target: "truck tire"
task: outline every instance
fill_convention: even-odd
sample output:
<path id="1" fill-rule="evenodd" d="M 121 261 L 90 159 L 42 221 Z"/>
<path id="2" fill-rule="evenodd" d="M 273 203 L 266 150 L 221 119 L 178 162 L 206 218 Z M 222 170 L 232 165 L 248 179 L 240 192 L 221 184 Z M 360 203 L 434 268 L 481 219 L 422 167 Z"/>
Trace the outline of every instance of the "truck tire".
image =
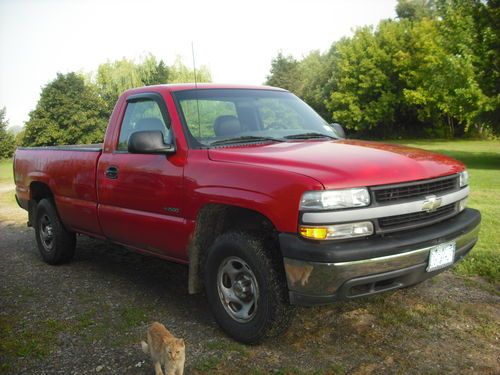
<path id="1" fill-rule="evenodd" d="M 293 316 L 293 307 L 289 304 L 284 273 L 273 261 L 270 252 L 266 251 L 263 241 L 247 233 L 235 232 L 229 232 L 218 237 L 208 253 L 205 264 L 204 273 L 205 288 L 208 301 L 216 321 L 228 335 L 238 341 L 248 344 L 256 344 L 267 338 L 278 336 L 288 328 Z"/>
<path id="2" fill-rule="evenodd" d="M 47 263 L 53 265 L 61 264 L 70 261 L 74 256 L 76 244 L 76 237 L 75 233 L 70 232 L 65 229 L 60 220 L 52 200 L 46 199 L 42 199 L 38 204 L 36 208 L 35 221 L 35 230 L 38 247 L 43 260 Z"/>

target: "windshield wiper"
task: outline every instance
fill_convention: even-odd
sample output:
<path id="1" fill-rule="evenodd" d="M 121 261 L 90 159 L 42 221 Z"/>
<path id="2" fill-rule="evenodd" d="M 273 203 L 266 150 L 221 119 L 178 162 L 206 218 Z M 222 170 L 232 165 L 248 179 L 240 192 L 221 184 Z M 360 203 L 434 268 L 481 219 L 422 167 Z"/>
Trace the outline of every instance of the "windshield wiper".
<path id="1" fill-rule="evenodd" d="M 240 137 L 224 139 L 216 141 L 210 143 L 210 146 L 225 145 L 254 142 L 271 141 L 280 142 L 284 142 L 285 140 L 277 138 L 270 137 L 254 136 L 240 136 Z"/>
<path id="2" fill-rule="evenodd" d="M 286 136 L 283 138 L 290 139 L 310 139 L 321 138 L 338 139 L 338 138 L 333 136 L 321 133 L 313 132 L 309 132 L 307 133 L 295 134 Z"/>

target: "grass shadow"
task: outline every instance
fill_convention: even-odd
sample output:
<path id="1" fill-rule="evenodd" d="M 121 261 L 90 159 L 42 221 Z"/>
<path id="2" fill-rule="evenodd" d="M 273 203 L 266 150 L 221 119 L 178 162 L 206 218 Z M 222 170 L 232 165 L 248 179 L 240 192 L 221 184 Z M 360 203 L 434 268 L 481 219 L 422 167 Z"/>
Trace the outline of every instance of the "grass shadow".
<path id="1" fill-rule="evenodd" d="M 440 153 L 447 155 L 460 161 L 467 165 L 468 168 L 475 169 L 483 169 L 500 170 L 500 153 L 482 152 L 476 152 L 462 151 L 442 149 L 435 149 L 437 150 L 432 150 L 433 152 Z"/>

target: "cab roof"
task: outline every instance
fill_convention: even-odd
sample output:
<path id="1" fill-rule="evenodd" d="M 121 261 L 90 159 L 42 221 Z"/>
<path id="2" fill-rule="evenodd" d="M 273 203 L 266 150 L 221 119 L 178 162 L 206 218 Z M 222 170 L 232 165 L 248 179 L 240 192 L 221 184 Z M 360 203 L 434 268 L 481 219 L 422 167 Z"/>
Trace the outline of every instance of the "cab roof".
<path id="1" fill-rule="evenodd" d="M 248 85 L 228 84 L 204 83 L 200 83 L 196 84 L 192 83 L 178 83 L 174 84 L 169 84 L 155 85 L 136 88 L 130 89 L 125 92 L 129 94 L 138 93 L 146 91 L 167 92 L 172 92 L 189 90 L 200 89 L 242 89 L 263 90 L 288 91 L 284 89 L 270 86 Z"/>

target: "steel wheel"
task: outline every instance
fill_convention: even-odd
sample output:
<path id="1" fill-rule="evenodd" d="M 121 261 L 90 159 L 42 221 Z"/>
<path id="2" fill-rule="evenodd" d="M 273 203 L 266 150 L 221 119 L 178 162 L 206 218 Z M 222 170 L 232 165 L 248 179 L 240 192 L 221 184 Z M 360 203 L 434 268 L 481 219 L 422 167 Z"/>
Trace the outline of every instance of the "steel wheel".
<path id="1" fill-rule="evenodd" d="M 222 304 L 229 316 L 238 322 L 247 322 L 253 319 L 257 311 L 258 306 L 259 290 L 255 275 L 247 263 L 239 257 L 231 257 L 224 260 L 219 267 L 217 275 L 217 285 L 219 297 Z"/>
<path id="2" fill-rule="evenodd" d="M 40 237 L 42 245 L 45 251 L 49 252 L 53 250 L 54 244 L 54 235 L 53 226 L 49 217 L 45 214 L 46 215 L 43 215 L 40 221 Z"/>
<path id="3" fill-rule="evenodd" d="M 73 257 L 75 252 L 76 240 L 75 234 L 65 229 L 60 220 L 53 201 L 48 199 L 42 199 L 36 206 L 35 220 L 34 227 L 36 235 L 36 239 L 40 253 L 44 261 L 49 264 L 60 264 L 70 261 Z"/>
<path id="4" fill-rule="evenodd" d="M 243 232 L 227 232 L 218 236 L 214 243 L 209 249 L 204 265 L 204 283 L 208 302 L 217 322 L 228 335 L 241 342 L 248 344 L 255 344 L 269 337 L 277 337 L 287 328 L 293 315 L 293 309 L 288 303 L 288 293 L 284 271 L 280 268 L 279 263 L 275 266 L 270 248 L 266 248 L 263 240 L 255 235 Z"/>

